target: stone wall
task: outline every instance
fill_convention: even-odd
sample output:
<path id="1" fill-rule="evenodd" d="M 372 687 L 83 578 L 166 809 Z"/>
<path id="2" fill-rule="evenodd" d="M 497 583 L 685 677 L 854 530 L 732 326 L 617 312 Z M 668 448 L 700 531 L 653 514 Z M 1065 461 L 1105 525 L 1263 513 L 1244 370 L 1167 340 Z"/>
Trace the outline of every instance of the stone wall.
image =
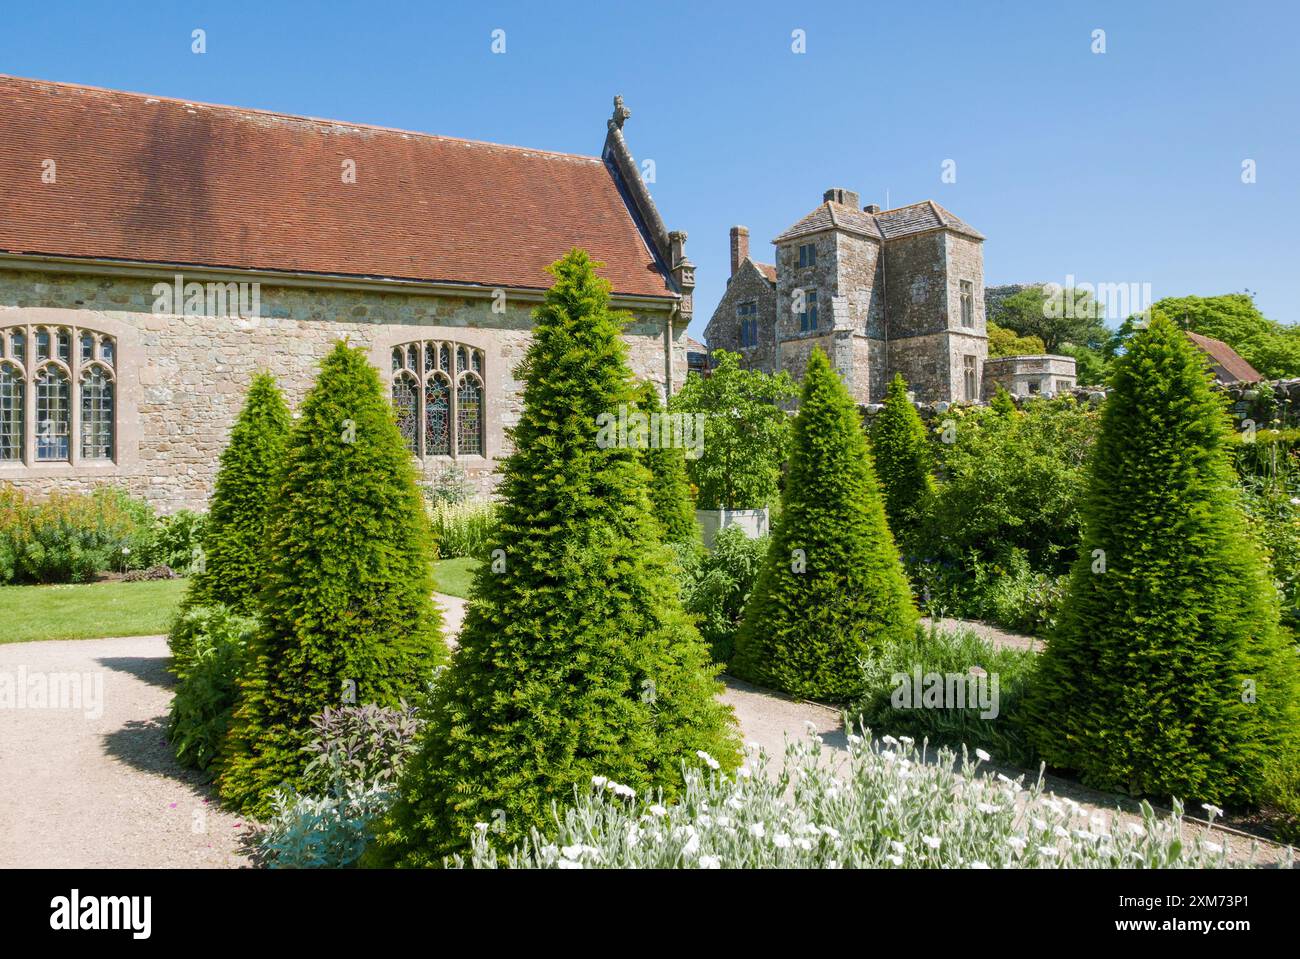
<path id="1" fill-rule="evenodd" d="M 55 465 L 0 464 L 0 478 L 29 491 L 86 490 L 107 483 L 121 485 L 165 511 L 205 506 L 220 454 L 253 373 L 265 369 L 276 375 L 292 408 L 299 403 L 314 379 L 317 363 L 340 337 L 366 348 L 387 382 L 391 347 L 410 340 L 430 338 L 450 340 L 482 349 L 485 355 L 485 455 L 457 458 L 480 491 L 492 488 L 497 460 L 507 452 L 505 430 L 518 421 L 521 385 L 513 376 L 530 340 L 532 300 L 507 295 L 504 312 L 493 312 L 491 298 L 439 293 L 260 286 L 260 315 L 249 318 L 155 314 L 153 286 L 164 277 L 23 271 L 0 269 L 0 327 L 31 323 L 73 325 L 110 334 L 117 339 L 117 441 L 114 462 L 102 465 Z M 666 311 L 638 311 L 625 333 L 631 367 L 638 377 L 680 388 L 686 374 L 686 329 L 680 323 L 668 337 Z M 448 466 L 450 457 L 430 457 L 420 468 L 428 478 Z M 186 280 L 205 281 L 197 273 Z"/>
<path id="2" fill-rule="evenodd" d="M 723 296 L 706 329 L 705 334 L 709 350 L 721 349 L 742 354 L 744 367 L 770 373 L 777 372 L 776 305 L 777 298 L 775 288 L 750 260 L 746 259 L 741 264 L 736 274 L 731 277 Z M 759 341 L 756 346 L 742 346 L 740 338 L 740 319 L 736 311 L 739 305 L 753 301 L 757 307 Z"/>
<path id="3" fill-rule="evenodd" d="M 1022 355 L 990 358 L 986 360 L 983 393 L 984 400 L 990 398 L 999 384 L 1014 396 L 1021 397 L 1032 395 L 1052 395 L 1070 392 L 1077 386 L 1076 363 L 1074 357 L 1057 355 Z"/>

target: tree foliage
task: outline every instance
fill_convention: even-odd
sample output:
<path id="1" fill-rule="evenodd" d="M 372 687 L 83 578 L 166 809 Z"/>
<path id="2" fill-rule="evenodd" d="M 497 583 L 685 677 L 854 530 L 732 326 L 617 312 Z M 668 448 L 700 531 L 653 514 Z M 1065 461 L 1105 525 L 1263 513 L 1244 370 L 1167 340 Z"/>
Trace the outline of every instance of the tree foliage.
<path id="1" fill-rule="evenodd" d="M 728 769 L 739 759 L 728 710 L 713 698 L 720 688 L 706 648 L 680 605 L 672 558 L 650 504 L 650 477 L 638 450 L 597 441 L 600 417 L 635 401 L 620 328 L 626 317 L 610 309 L 608 287 L 585 252 L 576 249 L 550 268 L 556 280 L 536 312 L 533 339 L 516 376 L 524 383 L 522 409 L 500 485 L 499 562 L 480 567 L 453 662 L 435 691 L 420 749 L 406 769 L 397 804 L 376 830 L 365 864 L 425 867 L 466 848 L 478 822 L 509 843 L 550 827 L 552 804 L 570 801 L 575 788 L 590 790 L 593 776 L 605 776 L 644 795 L 659 787 L 671 798 L 682 781 L 682 765 L 703 750 Z"/>
<path id="2" fill-rule="evenodd" d="M 201 537 L 201 560 L 188 588 L 185 605 L 203 606 L 218 603 L 246 613 L 254 608 L 256 593 L 264 581 L 266 557 L 264 547 L 269 503 L 291 423 L 290 413 L 271 373 L 258 373 L 254 378 L 221 456 L 208 515 Z"/>
<path id="3" fill-rule="evenodd" d="M 987 322 L 988 345 L 988 354 L 990 358 L 1010 356 L 1041 355 L 1047 353 L 1046 345 L 1038 335 L 1021 336 L 1011 329 L 1000 326 L 991 320 Z"/>
<path id="4" fill-rule="evenodd" d="M 1065 609 L 1040 663 L 1039 676 L 1028 702 L 1034 741 L 1047 762 L 1079 771 L 1090 785 L 1140 794 L 1224 803 L 1254 803 L 1275 766 L 1292 755 L 1297 718 L 1296 655 L 1279 632 L 1277 595 L 1258 546 L 1247 531 L 1227 453 L 1229 428 L 1221 396 L 1212 390 L 1200 355 L 1174 323 L 1158 315 L 1118 360 L 1091 468 L 1082 551 L 1072 572 Z"/>
<path id="5" fill-rule="evenodd" d="M 889 386 L 884 404 L 871 425 L 871 449 L 877 475 L 883 487 L 885 508 L 891 529 L 900 545 L 908 545 L 919 522 L 929 507 L 929 499 L 933 495 L 932 458 L 927 432 L 914 405 L 908 396 L 906 383 L 901 374 L 896 374 Z"/>
<path id="6" fill-rule="evenodd" d="M 740 677 L 799 696 L 845 702 L 861 691 L 861 660 L 911 635 L 918 618 L 886 517 L 883 499 L 854 401 L 821 350 L 814 350 L 808 362 L 794 434 L 790 470 L 772 543 L 738 632 L 732 670 Z"/>
<path id="7" fill-rule="evenodd" d="M 225 750 L 219 786 L 223 800 L 235 808 L 263 815 L 269 808 L 270 791 L 282 783 L 297 785 L 307 758 L 302 753 L 313 717 L 326 707 L 351 702 L 391 706 L 422 698 L 435 666 L 446 659 L 437 609 L 432 602 L 432 543 L 413 467 L 378 375 L 363 351 L 340 342 L 324 361 L 286 445 L 271 508 L 265 587 L 259 595 L 263 626 L 254 639 Z"/>
<path id="8" fill-rule="evenodd" d="M 716 365 L 707 378 L 691 374 L 670 405 L 674 411 L 706 415 L 703 456 L 687 462 L 688 476 L 698 490 L 697 499 L 700 509 L 762 509 L 776 499 L 781 469 L 788 451 L 790 420 L 780 407 L 798 393 L 785 370 L 774 375 L 740 368 L 740 355 L 719 350 L 714 353 Z"/>
<path id="9" fill-rule="evenodd" d="M 989 318 L 992 323 L 1021 337 L 1038 337 L 1048 354 L 1058 353 L 1065 344 L 1101 349 L 1109 341 L 1110 333 L 1105 324 L 1104 308 L 1088 292 L 1071 288 L 1056 288 L 1031 286 L 1002 301 L 996 315 Z"/>
<path id="10" fill-rule="evenodd" d="M 650 496 L 653 511 L 663 527 L 666 542 L 692 544 L 700 540 L 700 529 L 694 517 L 694 505 L 686 472 L 685 450 L 679 445 L 655 445 L 651 442 L 643 451 L 644 462 L 651 474 Z M 638 387 L 637 394 L 638 409 L 649 416 L 663 415 L 664 411 L 657 388 L 653 383 L 645 382 Z M 665 438 L 661 430 L 656 439 Z"/>

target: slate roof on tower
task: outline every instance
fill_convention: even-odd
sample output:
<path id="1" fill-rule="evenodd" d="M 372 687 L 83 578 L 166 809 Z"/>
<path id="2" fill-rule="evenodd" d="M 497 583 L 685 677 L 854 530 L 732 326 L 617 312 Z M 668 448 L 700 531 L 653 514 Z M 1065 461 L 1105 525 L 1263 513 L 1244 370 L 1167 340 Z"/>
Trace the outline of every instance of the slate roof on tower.
<path id="1" fill-rule="evenodd" d="M 772 241 L 777 244 L 834 228 L 879 239 L 889 240 L 939 229 L 945 229 L 981 240 L 986 238 L 966 222 L 931 200 L 873 214 L 826 199 L 816 208 Z"/>
<path id="2" fill-rule="evenodd" d="M 673 297 L 673 290 L 612 167 L 602 159 L 378 127 L 0 75 L 0 251 L 19 254 L 523 288 L 550 287 L 545 267 L 575 246 L 587 248 L 618 295 Z M 345 160 L 356 162 L 356 183 L 342 182 Z M 55 160 L 55 183 L 42 182 L 43 162 Z"/>

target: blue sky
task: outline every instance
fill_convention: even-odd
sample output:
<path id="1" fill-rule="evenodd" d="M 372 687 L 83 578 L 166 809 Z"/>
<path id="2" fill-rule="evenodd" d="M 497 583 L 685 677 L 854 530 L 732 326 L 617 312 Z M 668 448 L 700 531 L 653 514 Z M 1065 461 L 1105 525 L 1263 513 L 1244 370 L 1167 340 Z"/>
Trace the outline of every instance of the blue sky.
<path id="1" fill-rule="evenodd" d="M 613 94 L 622 92 L 633 114 L 624 131 L 637 158 L 655 160 L 654 195 L 670 229 L 685 229 L 699 274 L 694 334 L 699 336 L 726 282 L 729 226 L 749 225 L 757 257 L 770 260 L 770 239 L 816 205 L 826 187 L 843 185 L 884 206 L 933 198 L 984 232 L 986 282 L 1055 281 L 1150 283 L 1154 296 L 1253 291 L 1267 316 L 1300 323 L 1300 266 L 1295 231 L 1300 222 L 1300 70 L 1296 55 L 1300 5 L 1292 3 L 1028 3 L 710 2 L 420 3 L 66 2 L 48 1 L 9 9 L 0 39 L 0 72 L 590 154 L 599 153 Z M 207 31 L 207 54 L 189 52 L 194 28 Z M 506 30 L 506 54 L 491 53 L 491 32 Z M 792 53 L 791 33 L 806 31 L 806 54 Z M 944 160 L 956 161 L 956 183 L 940 182 Z M 1257 183 L 1240 180 L 1245 159 L 1256 161 Z M 1091 52 L 1095 29 L 1105 30 L 1106 53 Z"/>

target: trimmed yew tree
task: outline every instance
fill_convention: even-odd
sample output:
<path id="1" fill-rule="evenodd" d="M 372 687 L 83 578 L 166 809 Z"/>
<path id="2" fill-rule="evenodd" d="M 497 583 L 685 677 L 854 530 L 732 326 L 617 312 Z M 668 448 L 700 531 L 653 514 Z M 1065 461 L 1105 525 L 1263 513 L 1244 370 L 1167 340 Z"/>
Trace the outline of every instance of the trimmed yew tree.
<path id="1" fill-rule="evenodd" d="M 310 719 L 327 707 L 349 702 L 396 706 L 400 700 L 418 701 L 426 691 L 435 666 L 447 659 L 433 594 L 431 540 L 413 466 L 378 375 L 362 350 L 340 342 L 323 361 L 318 379 L 304 401 L 286 447 L 270 509 L 265 582 L 259 604 L 263 625 L 253 642 L 225 750 L 219 788 L 225 803 L 252 814 L 265 814 L 270 791 L 283 783 L 295 787 L 308 757 L 300 751 L 308 736 Z"/>
<path id="2" fill-rule="evenodd" d="M 679 445 L 658 446 L 650 445 L 643 451 L 644 462 L 651 474 L 650 497 L 653 511 L 663 527 L 665 542 L 692 544 L 700 541 L 700 530 L 694 515 L 694 505 L 686 472 L 684 448 Z M 637 389 L 637 409 L 650 417 L 666 415 L 654 383 L 644 382 Z M 671 439 L 666 430 L 651 431 L 655 440 Z"/>
<path id="3" fill-rule="evenodd" d="M 573 250 L 549 269 L 556 279 L 535 315 L 532 343 L 516 375 L 523 383 L 523 409 L 512 435 L 514 450 L 503 466 L 496 560 L 480 567 L 452 664 L 436 685 L 420 750 L 405 769 L 396 806 L 375 826 L 375 839 L 363 862 L 369 865 L 430 866 L 465 848 L 477 823 L 493 830 L 491 840 L 503 849 L 526 836 L 531 827 L 550 830 L 552 803 L 565 804 L 600 775 L 649 795 L 661 787 L 670 799 L 682 781 L 682 763 L 699 764 L 695 751 L 704 750 L 729 769 L 739 758 L 729 710 L 714 699 L 721 687 L 704 643 L 680 607 L 668 549 L 650 503 L 650 475 L 638 450 L 598 441 L 598 418 L 636 401 L 620 329 L 627 316 L 610 311 L 607 283 L 584 251 Z"/>
<path id="4" fill-rule="evenodd" d="M 186 607 L 222 603 L 245 614 L 253 609 L 256 592 L 264 580 L 265 555 L 264 546 L 270 497 L 291 425 L 290 412 L 271 373 L 259 373 L 254 377 L 221 457 L 202 539 L 202 562 L 192 578 L 185 600 Z"/>
<path id="5" fill-rule="evenodd" d="M 871 426 L 871 450 L 877 475 L 883 487 L 885 508 L 891 529 L 898 541 L 906 544 L 914 531 L 932 492 L 933 482 L 930 474 L 932 459 L 926 430 L 914 405 L 907 395 L 907 384 L 901 374 L 896 374 L 889 386 L 883 407 L 877 414 Z"/>
<path id="6" fill-rule="evenodd" d="M 918 618 L 886 517 L 883 499 L 854 401 L 821 350 L 814 350 L 808 362 L 794 434 L 792 458 L 772 543 L 738 632 L 731 671 L 743 678 L 799 696 L 844 703 L 862 691 L 861 658 L 876 655 L 892 643 L 912 638 Z"/>
<path id="7" fill-rule="evenodd" d="M 1229 425 L 1221 397 L 1212 390 L 1203 359 L 1173 322 L 1156 318 L 1132 342 L 1116 363 L 1091 467 L 1082 546 L 1059 622 L 1042 657 L 1027 703 L 1031 737 L 1048 763 L 1078 771 L 1089 785 L 1139 794 L 1228 804 L 1257 802 L 1266 770 L 1288 757 L 1297 721 L 1295 657 L 1279 630 L 1276 592 L 1259 549 L 1249 536 L 1236 497 L 1228 455 Z"/>

